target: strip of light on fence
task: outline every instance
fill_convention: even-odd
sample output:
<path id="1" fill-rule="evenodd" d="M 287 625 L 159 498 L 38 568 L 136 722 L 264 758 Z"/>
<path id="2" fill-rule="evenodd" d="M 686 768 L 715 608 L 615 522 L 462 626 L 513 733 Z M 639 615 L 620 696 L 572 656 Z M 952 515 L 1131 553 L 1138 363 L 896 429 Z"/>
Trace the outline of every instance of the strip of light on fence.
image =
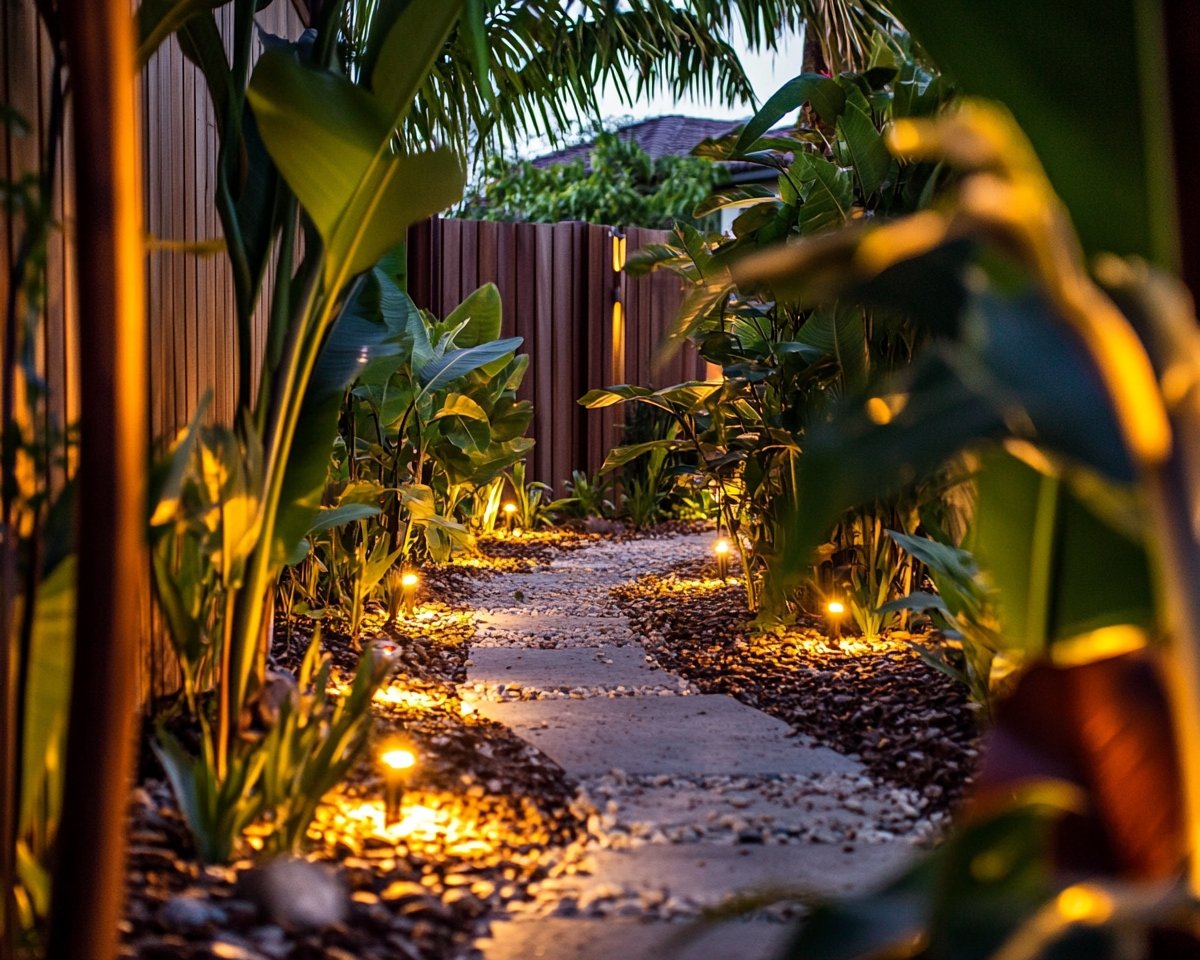
<path id="1" fill-rule="evenodd" d="M 622 301 L 617 300 L 613 303 L 611 324 L 612 344 L 612 368 L 610 381 L 614 383 L 624 382 L 625 359 L 625 321 Z"/>
<path id="2" fill-rule="evenodd" d="M 626 261 L 626 256 L 627 242 L 624 236 L 614 233 L 612 238 L 613 270 L 618 273 L 624 269 Z"/>

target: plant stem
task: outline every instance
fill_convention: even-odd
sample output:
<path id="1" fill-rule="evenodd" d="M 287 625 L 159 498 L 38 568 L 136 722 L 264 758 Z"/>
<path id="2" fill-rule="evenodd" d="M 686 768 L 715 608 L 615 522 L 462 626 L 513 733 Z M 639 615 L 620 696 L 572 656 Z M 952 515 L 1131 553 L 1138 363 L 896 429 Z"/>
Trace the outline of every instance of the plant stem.
<path id="1" fill-rule="evenodd" d="M 79 477 L 79 553 L 76 630 L 63 797 L 47 958 L 54 960 L 115 958 L 124 887 L 125 849 L 124 827 L 129 783 L 133 771 L 138 637 L 143 599 L 136 571 L 146 569 L 145 521 L 147 369 L 140 156 L 138 150 L 133 24 L 127 0 L 76 0 L 66 3 L 66 21 L 75 104 L 76 259 L 79 299 L 88 308 L 80 313 L 80 389 L 88 401 L 82 408 Z"/>

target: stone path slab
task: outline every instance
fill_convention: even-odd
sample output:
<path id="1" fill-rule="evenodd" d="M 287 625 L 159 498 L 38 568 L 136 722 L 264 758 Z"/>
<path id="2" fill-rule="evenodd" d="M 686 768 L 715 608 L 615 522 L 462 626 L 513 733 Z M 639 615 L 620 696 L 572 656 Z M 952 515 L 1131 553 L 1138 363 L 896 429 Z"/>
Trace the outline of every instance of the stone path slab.
<path id="1" fill-rule="evenodd" d="M 472 651 L 467 684 L 514 684 L 520 687 L 544 689 L 556 689 L 576 687 L 597 688 L 660 686 L 676 688 L 679 679 L 646 662 L 646 656 L 641 648 L 621 647 L 617 648 L 579 647 L 566 649 L 478 648 Z"/>
<path id="2" fill-rule="evenodd" d="M 621 890 L 641 894 L 651 891 L 701 906 L 716 906 L 732 893 L 777 890 L 826 896 L 861 890 L 880 883 L 899 870 L 913 855 L 913 847 L 900 843 L 862 844 L 747 845 L 692 843 L 647 845 L 634 850 L 593 852 L 588 858 L 589 871 L 554 880 L 557 895 L 568 895 L 585 902 Z"/>
<path id="3" fill-rule="evenodd" d="M 477 943 L 489 960 L 774 960 L 787 942 L 788 929 L 780 924 L 761 921 L 735 922 L 703 931 L 682 923 L 642 923 L 626 920 L 579 920 L 546 919 L 538 921 L 494 922 L 491 937 Z M 695 939 L 684 939 L 695 933 Z"/>
<path id="4" fill-rule="evenodd" d="M 518 609 L 495 610 L 477 613 L 475 617 L 476 633 L 473 643 L 475 650 L 500 647 L 527 649 L 606 645 L 623 646 L 634 642 L 634 635 L 624 618 L 608 616 L 570 616 Z"/>
<path id="5" fill-rule="evenodd" d="M 652 696 L 619 699 L 549 700 L 480 703 L 480 713 L 505 725 L 549 755 L 574 777 L 601 774 L 617 769 L 633 774 L 686 774 L 690 776 L 756 774 L 860 773 L 861 765 L 829 749 L 807 745 L 800 737 L 788 737 L 789 729 L 785 723 L 726 696 L 706 695 L 682 697 Z"/>
<path id="6" fill-rule="evenodd" d="M 718 839 L 729 842 L 753 837 L 767 843 L 841 842 L 846 841 L 886 842 L 911 832 L 911 820 L 894 804 L 863 796 L 858 778 L 832 774 L 823 776 L 729 777 L 585 777 L 580 784 L 599 813 L 602 828 L 615 845 L 636 845 L 658 834 L 674 842 Z"/>

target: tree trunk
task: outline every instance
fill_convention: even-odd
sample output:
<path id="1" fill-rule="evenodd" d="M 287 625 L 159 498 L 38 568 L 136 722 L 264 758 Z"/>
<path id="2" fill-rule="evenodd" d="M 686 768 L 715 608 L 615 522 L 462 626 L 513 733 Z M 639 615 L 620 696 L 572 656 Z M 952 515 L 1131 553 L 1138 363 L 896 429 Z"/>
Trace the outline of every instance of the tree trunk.
<path id="1" fill-rule="evenodd" d="M 77 200 L 76 255 L 80 309 L 79 363 L 81 395 L 77 613 L 62 818 L 57 840 L 48 957 L 52 960 L 109 960 L 117 955 L 117 927 L 123 906 L 126 811 L 134 754 L 140 579 L 136 574 L 145 564 L 146 397 L 145 298 L 133 27 L 128 0 L 66 0 L 65 18 L 74 104 L 74 168 Z"/>

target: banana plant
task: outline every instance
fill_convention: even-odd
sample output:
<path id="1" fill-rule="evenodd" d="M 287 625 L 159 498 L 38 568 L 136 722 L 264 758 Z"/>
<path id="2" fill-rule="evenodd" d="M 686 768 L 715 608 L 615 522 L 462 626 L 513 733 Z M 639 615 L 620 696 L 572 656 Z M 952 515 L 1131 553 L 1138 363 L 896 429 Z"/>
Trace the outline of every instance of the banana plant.
<path id="1" fill-rule="evenodd" d="M 470 547 L 469 531 L 454 517 L 454 508 L 466 495 L 487 485 L 531 448 L 533 441 L 523 436 L 532 417 L 532 405 L 515 397 L 528 365 L 528 357 L 515 355 L 522 338 L 501 338 L 500 297 L 494 285 L 485 285 L 464 300 L 448 317 L 439 320 L 417 309 L 382 266 L 372 272 L 354 306 L 380 330 L 388 331 L 397 352 L 364 365 L 348 397 L 342 417 L 347 477 L 374 479 L 385 491 L 381 502 L 393 549 L 406 558 L 419 543 L 434 559 L 444 560 L 455 546 Z"/>
<path id="2" fill-rule="evenodd" d="M 932 120 L 898 124 L 888 139 L 897 155 L 944 162 L 959 174 L 953 189 L 920 214 L 766 252 L 740 266 L 741 275 L 770 285 L 778 296 L 807 303 L 882 295 L 911 305 L 915 277 L 923 281 L 921 294 L 961 303 L 956 321 L 912 369 L 879 377 L 839 403 L 822 429 L 811 433 L 797 480 L 805 508 L 791 517 L 785 563 L 798 567 L 835 516 L 968 447 L 984 453 L 973 542 L 994 586 L 1002 647 L 1027 661 L 1006 721 L 1009 732 L 1033 715 L 1043 736 L 1046 718 L 1078 717 L 1055 727 L 1054 743 L 1025 741 L 1059 762 L 1067 751 L 1084 770 L 1089 802 L 1103 812 L 1106 842 L 1123 851 L 1113 875 L 1163 884 L 1097 895 L 1095 885 L 1039 887 L 1036 896 L 1002 911 L 984 928 L 956 923 L 942 911 L 938 891 L 951 890 L 955 866 L 942 857 L 913 869 L 890 892 L 906 887 L 907 904 L 887 907 L 890 931 L 875 923 L 855 928 L 857 951 L 868 954 L 920 931 L 939 956 L 986 956 L 1008 943 L 1035 957 L 1081 922 L 1125 943 L 1194 910 L 1200 883 L 1200 769 L 1195 748 L 1200 727 L 1196 577 L 1200 561 L 1194 530 L 1197 401 L 1192 385 L 1199 365 L 1192 303 L 1180 284 L 1136 258 L 1099 257 L 1089 270 L 1067 213 L 1012 116 L 995 104 L 963 100 L 955 111 Z M 834 905 L 794 944 L 794 956 L 843 957 L 835 936 L 849 916 Z M 1011 864 L 1050 876 L 1049 840 L 1032 837 Z M 1131 655 L 1155 645 L 1170 683 L 1167 700 L 1143 661 Z M 1162 811 L 1171 824 L 1144 834 L 1123 827 L 1146 821 L 1147 811 Z M 962 844 L 986 840 L 988 824 L 975 819 L 959 839 Z M 1011 797 L 1011 784 L 1000 782 L 994 797 Z M 1100 743 L 1088 739 L 1097 728 L 1110 732 Z M 1081 909 L 1067 911 L 1068 890 Z"/>
<path id="3" fill-rule="evenodd" d="M 363 363 L 392 349 L 380 332 L 365 326 L 350 308 L 365 272 L 404 239 L 408 225 L 447 207 L 460 197 L 464 178 L 461 160 L 449 148 L 398 151 L 394 136 L 462 12 L 462 3 L 421 0 L 379 11 L 372 22 L 375 57 L 356 85 L 335 66 L 342 3 L 325 4 L 314 36 L 295 44 L 272 41 L 251 70 L 255 1 L 235 0 L 231 59 L 217 28 L 213 4 L 147 3 L 140 10 L 145 52 L 176 23 L 181 46 L 204 74 L 217 117 L 220 142 L 216 197 L 234 277 L 240 347 L 239 414 L 233 430 L 239 449 L 226 448 L 229 471 L 238 462 L 253 464 L 242 497 L 244 526 L 223 544 L 227 600 L 222 606 L 217 667 L 220 689 L 214 757 L 218 781 L 227 771 L 248 696 L 262 683 L 273 593 L 279 573 L 318 515 L 343 392 Z M 252 351 L 249 320 L 259 299 L 266 263 L 275 258 L 276 276 L 257 396 L 250 396 Z"/>

